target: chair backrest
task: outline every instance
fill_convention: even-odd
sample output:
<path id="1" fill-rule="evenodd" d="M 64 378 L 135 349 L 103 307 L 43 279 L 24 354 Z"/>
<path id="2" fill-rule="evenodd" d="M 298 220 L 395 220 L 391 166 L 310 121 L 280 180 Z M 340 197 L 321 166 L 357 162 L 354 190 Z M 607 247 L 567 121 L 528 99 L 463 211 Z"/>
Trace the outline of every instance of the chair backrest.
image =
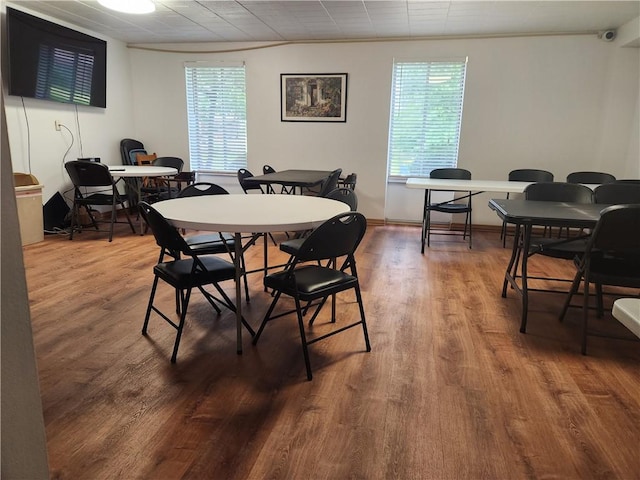
<path id="1" fill-rule="evenodd" d="M 367 224 L 365 216 L 358 212 L 347 212 L 335 216 L 326 221 L 310 233 L 301 246 L 296 257 L 297 261 L 304 262 L 331 259 L 353 254 L 356 250 L 362 239 L 366 231 Z"/>
<path id="2" fill-rule="evenodd" d="M 263 174 L 275 173 L 276 171 L 274 168 L 269 165 L 264 165 L 263 168 Z"/>
<path id="3" fill-rule="evenodd" d="M 180 191 L 177 195 L 178 198 L 187 197 L 213 195 L 228 194 L 229 192 L 222 187 L 216 184 L 204 182 L 200 182 L 189 185 Z"/>
<path id="4" fill-rule="evenodd" d="M 553 173 L 545 170 L 535 169 L 516 169 L 509 172 L 508 177 L 508 181 L 540 182 L 554 182 L 554 177 Z"/>
<path id="5" fill-rule="evenodd" d="M 357 174 L 355 173 L 349 173 L 341 182 L 342 185 L 353 190 L 355 189 L 357 181 Z"/>
<path id="6" fill-rule="evenodd" d="M 600 252 L 604 252 L 615 255 L 620 254 L 626 255 L 630 254 L 634 255 L 636 261 L 640 260 L 640 244 L 636 235 L 631 232 L 640 232 L 640 204 L 628 204 L 624 205 L 616 205 L 608 207 L 601 212 L 599 220 L 594 228 L 586 251 L 596 249 Z"/>
<path id="7" fill-rule="evenodd" d="M 161 157 L 157 157 L 153 162 L 153 165 L 156 166 L 169 167 L 174 168 L 180 173 L 184 166 L 184 161 L 180 158 L 176 157 L 165 156 Z"/>
<path id="8" fill-rule="evenodd" d="M 336 188 L 338 184 L 339 178 L 342 172 L 341 167 L 331 172 L 327 179 L 323 183 L 321 188 L 318 194 L 319 197 L 324 197 L 330 192 Z"/>
<path id="9" fill-rule="evenodd" d="M 184 253 L 191 255 L 191 251 L 186 242 L 177 229 L 173 226 L 156 210 L 146 202 L 142 201 L 138 203 L 138 208 L 142 217 L 151 230 L 158 246 L 169 253 L 172 256 L 177 258 L 177 252 Z"/>
<path id="10" fill-rule="evenodd" d="M 615 176 L 611 174 L 603 172 L 585 171 L 581 171 L 577 172 L 573 172 L 567 175 L 566 181 L 569 183 L 594 184 L 601 184 L 608 183 L 612 182 L 616 180 Z"/>
<path id="11" fill-rule="evenodd" d="M 107 166 L 100 163 L 74 160 L 65 163 L 65 168 L 71 180 L 75 187 L 113 186 L 113 178 Z"/>
<path id="12" fill-rule="evenodd" d="M 350 206 L 351 211 L 356 211 L 357 209 L 358 201 L 356 193 L 352 189 L 344 187 L 340 187 L 342 188 L 337 188 L 328 193 L 325 197 L 331 199 L 340 201 Z"/>
<path id="13" fill-rule="evenodd" d="M 120 149 L 122 161 L 122 165 L 135 165 L 135 156 L 132 157 L 131 152 L 136 151 L 142 153 L 146 153 L 143 143 L 135 139 L 125 138 L 120 141 Z"/>
<path id="14" fill-rule="evenodd" d="M 528 185 L 524 191 L 526 201 L 527 200 L 567 202 L 578 203 L 593 203 L 593 191 L 588 187 L 584 185 L 578 184 L 559 182 L 539 182 Z"/>
<path id="15" fill-rule="evenodd" d="M 138 165 L 152 165 L 153 163 L 157 158 L 157 157 L 156 153 L 148 154 L 146 153 L 131 151 L 132 155 L 135 152 L 135 164 Z"/>
<path id="16" fill-rule="evenodd" d="M 441 168 L 432 170 L 430 174 L 430 178 L 449 179 L 471 180 L 471 172 L 468 170 L 460 168 Z"/>
<path id="17" fill-rule="evenodd" d="M 640 179 L 618 179 L 617 178 L 616 183 L 623 183 L 640 185 Z"/>
<path id="18" fill-rule="evenodd" d="M 640 183 L 622 182 L 617 181 L 610 183 L 602 184 L 595 188 L 594 192 L 595 198 L 595 203 L 608 204 L 640 204 Z"/>
<path id="19" fill-rule="evenodd" d="M 250 190 L 258 190 L 263 192 L 262 188 L 258 184 L 252 185 L 245 183 L 245 179 L 255 176 L 247 169 L 239 169 L 237 173 L 237 177 L 240 185 L 244 192 L 246 193 Z"/>

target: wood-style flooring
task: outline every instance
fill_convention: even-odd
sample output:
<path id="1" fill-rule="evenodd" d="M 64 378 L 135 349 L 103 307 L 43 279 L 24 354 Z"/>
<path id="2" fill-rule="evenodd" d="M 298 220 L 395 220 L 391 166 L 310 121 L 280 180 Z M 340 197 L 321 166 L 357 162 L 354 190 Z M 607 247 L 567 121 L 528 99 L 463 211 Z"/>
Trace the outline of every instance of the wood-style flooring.
<path id="1" fill-rule="evenodd" d="M 564 323 L 557 322 L 564 295 L 532 293 L 527 334 L 519 333 L 521 305 L 514 291 L 501 298 L 502 278 L 511 251 L 503 249 L 497 232 L 475 231 L 473 250 L 456 237 L 432 237 L 432 246 L 420 255 L 419 228 L 408 226 L 370 226 L 357 256 L 372 349 L 366 353 L 361 330 L 354 328 L 310 347 L 314 380 L 307 382 L 295 317 L 281 318 L 268 325 L 256 347 L 244 332 L 244 355 L 236 355 L 235 318 L 228 310 L 218 317 L 201 295 L 194 292 L 176 364 L 169 363 L 175 331 L 157 316 L 151 318 L 148 338 L 140 335 L 158 250 L 151 234 L 136 236 L 119 225 L 112 241 L 88 230 L 74 237 L 49 236 L 41 243 L 25 247 L 24 254 L 52 479 L 640 479 L 640 342 L 590 337 L 587 357 L 580 354 L 580 309 L 571 309 Z M 256 328 L 272 297 L 262 289 L 260 273 L 250 276 L 251 302 L 243 308 L 247 319 Z M 530 271 L 573 277 L 571 262 L 534 256 Z M 355 318 L 357 311 L 351 292 L 338 297 L 338 318 Z M 250 248 L 247 257 L 250 268 L 261 265 L 262 245 Z M 174 299 L 171 289 L 161 283 L 161 299 L 171 312 Z M 608 314 L 594 326 L 619 331 L 617 323 Z M 312 328 L 325 328 L 329 308 Z M 284 259 L 272 244 L 270 258 Z M 225 286 L 234 295 L 232 281 Z"/>

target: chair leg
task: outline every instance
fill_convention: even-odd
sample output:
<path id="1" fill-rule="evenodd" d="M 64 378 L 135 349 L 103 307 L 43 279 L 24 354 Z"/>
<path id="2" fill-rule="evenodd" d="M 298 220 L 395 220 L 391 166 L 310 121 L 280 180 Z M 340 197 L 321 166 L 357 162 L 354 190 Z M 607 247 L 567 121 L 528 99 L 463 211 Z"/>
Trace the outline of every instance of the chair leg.
<path id="1" fill-rule="evenodd" d="M 143 335 L 146 335 L 151 312 L 155 295 L 159 280 L 159 276 L 155 276 L 151 291 L 143 325 L 142 332 Z"/>
<path id="2" fill-rule="evenodd" d="M 582 355 L 586 355 L 587 351 L 587 337 L 588 323 L 589 283 L 589 278 L 585 274 L 584 285 L 583 313 L 582 343 L 581 350 Z"/>
<path id="3" fill-rule="evenodd" d="M 597 314 L 598 318 L 603 318 L 604 314 L 603 295 L 602 284 L 596 283 L 595 286 L 596 295 L 597 303 Z"/>
<path id="4" fill-rule="evenodd" d="M 247 277 L 246 270 L 246 266 L 244 258 L 244 255 L 241 255 L 240 261 L 241 263 L 241 267 L 243 272 L 243 278 L 245 293 L 246 302 L 250 304 L 250 297 L 249 293 Z"/>
<path id="5" fill-rule="evenodd" d="M 307 376 L 308 381 L 312 380 L 312 375 L 309 356 L 308 348 L 308 344 L 306 338 L 301 306 L 299 298 L 295 297 L 296 312 L 297 316 L 304 358 Z"/>
<path id="6" fill-rule="evenodd" d="M 78 221 L 78 206 L 74 201 L 71 212 L 71 217 L 70 234 L 69 239 L 71 240 L 73 239 L 73 235 Z"/>
<path id="7" fill-rule="evenodd" d="M 356 284 L 355 291 L 360 313 L 363 331 L 364 339 L 365 339 L 366 351 L 369 352 L 371 351 L 371 347 L 366 322 L 364 309 L 359 284 Z"/>
<path id="8" fill-rule="evenodd" d="M 427 210 L 426 215 L 426 223 L 425 232 L 427 239 L 427 247 L 431 246 L 430 245 L 430 231 L 431 227 L 430 222 L 430 210 Z"/>
<path id="9" fill-rule="evenodd" d="M 270 317 L 281 295 L 279 290 L 275 295 L 270 306 L 263 319 L 258 330 L 253 338 L 252 345 L 256 345 L 264 329 L 267 322 L 270 321 Z"/>
<path id="10" fill-rule="evenodd" d="M 572 300 L 573 296 L 578 290 L 580 283 L 582 279 L 582 270 L 578 270 L 575 276 L 569 291 L 565 300 L 564 305 L 559 317 L 559 320 L 561 323 L 564 319 Z"/>
<path id="11" fill-rule="evenodd" d="M 187 308 L 191 293 L 191 289 L 188 289 L 186 294 L 182 308 L 182 312 L 180 317 L 180 321 L 177 329 L 177 333 L 171 358 L 171 363 L 176 363 L 177 355 L 178 350 L 184 325 L 187 311 Z"/>
<path id="12" fill-rule="evenodd" d="M 219 293 L 223 299 L 226 305 L 232 312 L 236 313 L 236 307 L 232 300 L 229 297 L 217 283 L 213 285 Z M 241 322 L 245 327 L 252 337 L 255 336 L 255 332 L 253 329 L 243 316 L 241 316 Z"/>
<path id="13" fill-rule="evenodd" d="M 114 197 L 112 204 L 111 218 L 110 222 L 109 233 L 109 237 L 108 241 L 111 242 L 113 237 L 113 233 L 114 225 L 116 221 L 116 204 L 115 199 Z"/>

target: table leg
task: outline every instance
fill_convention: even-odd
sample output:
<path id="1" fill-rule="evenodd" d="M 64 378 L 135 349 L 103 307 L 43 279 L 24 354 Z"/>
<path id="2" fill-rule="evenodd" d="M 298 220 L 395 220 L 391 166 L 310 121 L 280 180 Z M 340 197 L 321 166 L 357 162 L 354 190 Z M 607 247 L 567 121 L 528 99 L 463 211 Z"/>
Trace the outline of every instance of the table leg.
<path id="1" fill-rule="evenodd" d="M 517 266 L 517 260 L 520 253 L 520 224 L 516 224 L 515 229 L 514 236 L 514 240 L 511 257 L 506 270 L 504 280 L 503 282 L 502 297 L 506 299 L 507 293 L 507 288 L 509 283 L 515 282 Z"/>
<path id="2" fill-rule="evenodd" d="M 532 229 L 532 225 L 528 224 L 524 226 L 524 239 L 522 249 L 522 260 L 521 264 L 522 274 L 521 273 L 522 285 L 521 289 L 522 297 L 522 315 L 520 331 L 522 333 L 526 332 L 527 317 L 528 309 L 528 296 L 527 273 L 527 267 L 529 252 Z"/>
<path id="3" fill-rule="evenodd" d="M 423 214 L 422 222 L 421 243 L 421 253 L 424 254 L 425 245 L 426 227 L 426 217 L 428 201 L 428 194 L 429 190 L 425 189 L 424 197 Z"/>
<path id="4" fill-rule="evenodd" d="M 137 190 L 136 195 L 137 193 L 137 204 L 141 203 L 142 197 L 141 189 L 142 187 L 142 178 L 133 177 L 136 182 Z M 144 222 L 141 214 L 138 212 L 139 223 L 140 233 L 141 236 L 144 235 Z"/>
<path id="5" fill-rule="evenodd" d="M 235 234 L 235 252 L 234 256 L 235 276 L 236 300 L 237 347 L 237 353 L 242 355 L 242 289 L 241 285 L 242 275 L 242 242 L 241 233 L 237 232 Z"/>

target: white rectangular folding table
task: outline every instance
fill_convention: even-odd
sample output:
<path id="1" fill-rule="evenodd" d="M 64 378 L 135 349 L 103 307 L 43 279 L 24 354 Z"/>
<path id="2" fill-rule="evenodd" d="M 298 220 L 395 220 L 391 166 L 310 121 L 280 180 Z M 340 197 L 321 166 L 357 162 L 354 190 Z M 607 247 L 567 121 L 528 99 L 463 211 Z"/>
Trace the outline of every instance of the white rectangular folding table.
<path id="1" fill-rule="evenodd" d="M 422 217 L 421 253 L 424 254 L 426 231 L 426 219 L 429 190 L 446 191 L 471 192 L 470 195 L 475 195 L 486 192 L 511 193 L 523 193 L 526 187 L 534 182 L 507 181 L 491 180 L 471 180 L 449 179 L 415 178 L 408 178 L 406 182 L 406 188 L 425 190 Z"/>

